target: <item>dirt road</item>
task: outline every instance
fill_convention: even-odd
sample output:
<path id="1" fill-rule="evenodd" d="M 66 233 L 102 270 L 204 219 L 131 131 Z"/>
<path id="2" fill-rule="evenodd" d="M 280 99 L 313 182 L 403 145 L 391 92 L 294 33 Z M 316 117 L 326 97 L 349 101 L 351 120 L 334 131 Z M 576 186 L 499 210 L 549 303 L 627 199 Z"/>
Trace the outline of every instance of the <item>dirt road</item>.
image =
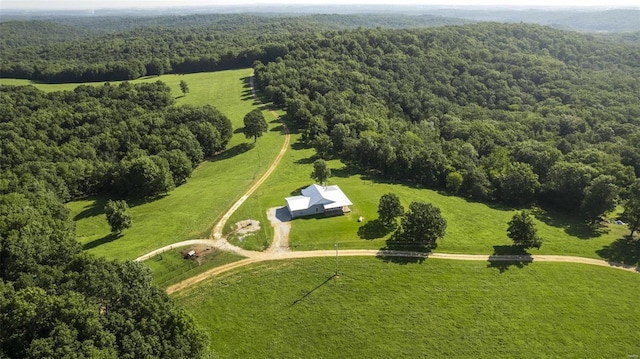
<path id="1" fill-rule="evenodd" d="M 640 268 L 596 259 L 570 256 L 542 255 L 521 256 L 517 255 L 482 255 L 464 254 L 430 253 L 384 250 L 339 250 L 338 255 L 344 257 L 348 256 L 403 257 L 475 261 L 510 262 L 518 261 L 529 262 L 548 262 L 577 263 L 607 267 L 633 272 L 640 273 Z M 286 252 L 257 252 L 251 257 L 240 261 L 217 267 L 171 286 L 167 288 L 167 293 L 170 294 L 187 288 L 213 276 L 251 264 L 267 261 L 304 258 L 333 257 L 337 254 L 335 250 L 320 250 L 316 251 Z"/>
<path id="2" fill-rule="evenodd" d="M 285 140 L 281 149 L 271 165 L 263 175 L 263 176 L 259 178 L 239 200 L 235 202 L 231 208 L 224 214 L 222 218 L 214 227 L 211 237 L 215 240 L 223 240 L 223 233 L 224 226 L 229 218 L 246 200 L 252 194 L 260 187 L 273 172 L 280 162 L 284 155 L 290 143 L 290 134 L 286 124 L 282 121 L 282 125 L 285 132 Z M 254 77 L 251 75 L 250 82 L 251 90 L 254 97 L 257 102 L 262 103 L 256 93 L 254 86 Z M 274 111 L 269 111 L 277 120 L 281 117 Z"/>
<path id="3" fill-rule="evenodd" d="M 215 248 L 236 253 L 247 258 L 236 262 L 217 267 L 169 287 L 166 292 L 171 293 L 182 290 L 213 276 L 254 263 L 266 261 L 301 258 L 332 257 L 337 254 L 334 250 L 305 251 L 293 252 L 288 250 L 286 238 L 289 230 L 289 223 L 280 223 L 280 227 L 274 228 L 278 239 L 273 241 L 271 246 L 266 252 L 257 252 L 245 250 L 229 243 L 224 237 L 222 232 L 225 224 L 231 216 L 246 200 L 254 192 L 260 187 L 273 172 L 285 154 L 290 142 L 290 135 L 287 126 L 282 122 L 285 133 L 285 140 L 280 151 L 268 169 L 230 209 L 226 212 L 215 226 L 209 239 L 200 239 L 188 240 L 176 243 L 163 247 L 139 257 L 135 261 L 143 261 L 171 249 L 183 246 L 201 244 L 208 245 Z M 339 250 L 339 256 L 346 256 L 409 257 L 477 261 L 494 261 L 511 262 L 515 261 L 534 262 L 557 262 L 589 264 L 640 273 L 640 268 L 596 259 L 568 256 L 544 255 L 519 256 L 515 255 L 484 255 L 462 254 L 432 253 L 380 250 Z M 255 99 L 260 102 L 254 88 L 254 80 L 253 75 L 250 80 L 251 89 Z M 274 213 L 268 214 L 272 222 L 277 220 Z M 276 112 L 270 111 L 275 118 L 280 118 Z"/>

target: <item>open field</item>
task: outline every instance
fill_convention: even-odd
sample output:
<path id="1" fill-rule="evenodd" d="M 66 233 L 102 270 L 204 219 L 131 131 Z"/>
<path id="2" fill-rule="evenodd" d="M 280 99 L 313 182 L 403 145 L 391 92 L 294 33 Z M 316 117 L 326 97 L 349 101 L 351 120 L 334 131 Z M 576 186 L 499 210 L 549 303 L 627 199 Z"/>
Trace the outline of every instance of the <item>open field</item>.
<path id="1" fill-rule="evenodd" d="M 210 161 L 201 164 L 186 183 L 159 199 L 138 203 L 130 203 L 134 226 L 127 230 L 118 238 L 111 235 L 102 211 L 106 198 L 101 197 L 75 201 L 68 204 L 76 223 L 78 240 L 92 253 L 110 258 L 131 259 L 159 247 L 183 240 L 197 238 L 208 238 L 213 225 L 221 216 L 267 168 L 279 150 L 283 139 L 278 124 L 270 123 L 270 131 L 253 144 L 253 140 L 247 140 L 242 133 L 236 133 L 230 142 L 228 150 Z M 189 85 L 190 93 L 183 97 L 177 96 L 178 105 L 186 103 L 197 105 L 211 104 L 218 108 L 231 119 L 234 129 L 242 127 L 243 116 L 257 106 L 250 94 L 247 79 L 252 69 L 184 75 L 168 75 L 145 79 L 149 81 L 163 80 L 177 92 L 179 81 L 184 79 Z M 273 116 L 265 111 L 265 116 L 270 122 Z M 42 88 L 62 85 L 36 85 Z"/>
<path id="2" fill-rule="evenodd" d="M 77 221 L 78 239 L 92 252 L 112 258 L 132 258 L 158 247 L 186 239 L 207 237 L 213 225 L 222 214 L 266 168 L 277 152 L 281 138 L 281 129 L 269 113 L 264 114 L 270 122 L 270 131 L 258 141 L 255 148 L 249 149 L 243 135 L 238 133 L 233 137 L 226 155 L 202 164 L 187 183 L 163 198 L 146 203 L 133 203 L 134 226 L 120 238 L 112 237 L 101 212 L 106 198 L 94 198 L 73 202 L 68 205 Z M 332 249 L 336 241 L 341 248 L 384 248 L 389 234 L 381 232 L 375 225 L 377 202 L 380 196 L 389 192 L 397 193 L 406 208 L 411 200 L 431 202 L 441 208 L 448 223 L 447 233 L 436 250 L 440 252 L 498 254 L 509 252 L 509 240 L 506 235 L 507 223 L 516 209 L 491 206 L 402 183 L 393 183 L 356 172 L 335 159 L 329 163 L 334 175 L 328 183 L 340 185 L 354 203 L 351 213 L 341 217 L 296 219 L 292 224 L 290 243 L 292 250 Z M 284 197 L 300 193 L 300 189 L 309 184 L 314 151 L 296 142 L 300 135 L 292 135 L 292 146 L 275 172 L 228 221 L 224 232 L 229 233 L 234 223 L 251 218 L 261 221 L 261 231 L 242 239 L 231 238 L 232 243 L 254 250 L 260 250 L 272 240 L 273 232 L 266 217 L 267 208 L 284 205 Z M 562 254 L 615 260 L 638 265 L 637 255 L 625 255 L 630 252 L 637 253 L 623 237 L 627 232 L 625 226 L 611 225 L 601 231 L 592 231 L 582 223 L 562 214 L 534 209 L 539 234 L 546 240 L 540 250 L 532 250 L 532 254 Z M 245 81 L 251 69 L 221 72 L 153 77 L 137 81 L 164 81 L 172 87 L 178 103 L 213 104 L 231 118 L 235 128 L 242 127 L 242 117 L 255 106 Z M 44 89 L 70 89 L 77 84 L 35 85 Z M 189 83 L 190 93 L 183 97 L 178 86 L 181 79 Z M 365 222 L 356 222 L 361 215 Z"/>
<path id="3" fill-rule="evenodd" d="M 309 358 L 426 357 L 458 358 L 473 357 L 598 357 L 623 358 L 640 353 L 637 334 L 640 329 L 640 309 L 635 302 L 640 288 L 640 277 L 636 274 L 578 264 L 534 263 L 523 267 L 493 268 L 489 262 L 466 262 L 429 259 L 421 263 L 391 262 L 373 258 L 340 257 L 339 262 L 340 277 L 333 277 L 335 262 L 334 258 L 283 261 L 250 266 L 206 281 L 190 289 L 175 294 L 174 298 L 192 313 L 210 333 L 211 347 L 220 358 L 304 357 Z"/>
<path id="4" fill-rule="evenodd" d="M 431 202 L 440 208 L 448 223 L 446 235 L 439 243 L 436 251 L 456 253 L 507 254 L 511 243 L 506 232 L 509 221 L 517 209 L 471 202 L 463 198 L 404 183 L 394 183 L 355 171 L 336 159 L 328 162 L 333 174 L 328 183 L 339 185 L 354 204 L 351 213 L 336 217 L 301 218 L 293 221 L 290 236 L 291 250 L 333 249 L 334 243 L 339 243 L 340 248 L 358 248 L 377 249 L 385 247 L 390 234 L 382 232 L 371 221 L 377 219 L 377 207 L 380 196 L 390 192 L 398 194 L 406 209 L 411 201 Z M 539 233 L 545 240 L 540 250 L 531 250 L 531 254 L 559 254 L 610 259 L 610 255 L 603 256 L 597 252 L 613 243 L 620 243 L 628 232 L 626 227 L 613 224 L 596 231 L 592 230 L 582 222 L 560 213 L 549 212 L 539 208 L 534 208 L 535 220 Z M 276 172 L 267 181 L 230 219 L 229 223 L 234 223 L 242 219 L 253 218 L 267 224 L 266 211 L 269 207 L 283 206 L 285 197 L 300 193 L 300 189 L 310 184 L 314 150 L 295 143 L 299 136 L 295 134 L 292 138 L 293 149 L 288 151 Z M 625 246 L 616 246 L 615 253 L 628 251 Z M 626 264 L 638 264 L 632 257 Z M 359 216 L 365 217 L 362 223 L 356 222 Z"/>

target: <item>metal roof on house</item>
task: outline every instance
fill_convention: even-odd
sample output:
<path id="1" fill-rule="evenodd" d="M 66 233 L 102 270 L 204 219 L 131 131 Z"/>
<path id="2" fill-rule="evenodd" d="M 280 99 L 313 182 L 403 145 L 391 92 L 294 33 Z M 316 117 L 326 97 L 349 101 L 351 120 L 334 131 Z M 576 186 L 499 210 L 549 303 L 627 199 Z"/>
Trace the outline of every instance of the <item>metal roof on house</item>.
<path id="1" fill-rule="evenodd" d="M 325 209 L 339 208 L 352 205 L 352 203 L 337 185 L 323 187 L 313 184 L 302 190 L 302 195 L 285 198 L 288 206 L 291 211 L 303 210 L 319 204 L 323 205 Z"/>

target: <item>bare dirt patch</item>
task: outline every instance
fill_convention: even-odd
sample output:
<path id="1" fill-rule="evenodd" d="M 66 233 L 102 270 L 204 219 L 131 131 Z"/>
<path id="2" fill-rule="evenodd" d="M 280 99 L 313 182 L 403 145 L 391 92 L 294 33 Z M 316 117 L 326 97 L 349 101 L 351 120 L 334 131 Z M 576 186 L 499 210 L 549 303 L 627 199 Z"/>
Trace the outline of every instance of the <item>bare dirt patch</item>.
<path id="1" fill-rule="evenodd" d="M 289 251 L 289 234 L 291 226 L 291 219 L 288 211 L 286 207 L 273 207 L 268 210 L 267 215 L 274 229 L 274 236 L 272 244 L 267 253 L 283 253 Z"/>
<path id="2" fill-rule="evenodd" d="M 236 228 L 234 232 L 238 234 L 247 234 L 255 232 L 259 230 L 260 228 L 260 222 L 256 220 L 250 219 L 248 219 L 235 223 Z"/>
<path id="3" fill-rule="evenodd" d="M 195 244 L 179 252 L 184 258 L 188 260 L 192 260 L 198 263 L 199 265 L 206 261 L 211 257 L 216 257 L 218 250 L 207 244 Z"/>

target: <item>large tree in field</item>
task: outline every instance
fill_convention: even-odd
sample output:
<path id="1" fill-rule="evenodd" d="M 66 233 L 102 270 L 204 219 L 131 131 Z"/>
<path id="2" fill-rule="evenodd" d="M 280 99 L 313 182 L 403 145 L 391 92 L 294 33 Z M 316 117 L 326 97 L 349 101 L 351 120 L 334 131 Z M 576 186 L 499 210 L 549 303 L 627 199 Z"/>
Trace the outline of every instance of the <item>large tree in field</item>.
<path id="1" fill-rule="evenodd" d="M 244 125 L 243 132 L 246 138 L 250 138 L 253 137 L 255 143 L 257 140 L 257 138 L 262 136 L 262 134 L 266 132 L 268 128 L 268 125 L 262 112 L 258 109 L 255 109 L 245 115 L 244 120 Z"/>
<path id="2" fill-rule="evenodd" d="M 530 216 L 527 211 L 522 211 L 515 214 L 509 222 L 509 225 L 507 231 L 509 238 L 511 238 L 515 246 L 526 248 L 540 248 L 543 240 L 537 235 L 537 231 Z"/>
<path id="3" fill-rule="evenodd" d="M 629 188 L 629 197 L 624 205 L 625 210 L 623 216 L 624 219 L 628 222 L 628 226 L 630 230 L 630 235 L 632 238 L 636 231 L 640 231 L 640 178 Z"/>
<path id="4" fill-rule="evenodd" d="M 378 210 L 379 219 L 381 223 L 387 227 L 390 227 L 395 224 L 396 217 L 400 216 L 404 213 L 404 209 L 402 205 L 398 196 L 393 193 L 388 193 L 381 196 L 379 201 Z"/>
<path id="5" fill-rule="evenodd" d="M 590 220 L 592 224 L 602 215 L 615 209 L 616 201 L 618 194 L 618 187 L 614 184 L 616 180 L 615 177 L 607 175 L 601 175 L 596 177 L 585 190 L 584 197 L 581 204 L 581 210 L 585 217 Z"/>
<path id="6" fill-rule="evenodd" d="M 317 159 L 313 164 L 313 171 L 310 176 L 313 179 L 322 185 L 326 184 L 327 180 L 331 175 L 331 171 L 328 167 L 327 162 L 322 159 Z"/>
<path id="7" fill-rule="evenodd" d="M 131 216 L 128 211 L 129 208 L 126 202 L 122 200 L 108 200 L 104 208 L 105 214 L 112 233 L 117 234 L 121 233 L 125 229 L 130 228 L 132 224 Z"/>
<path id="8" fill-rule="evenodd" d="M 183 80 L 181 80 L 179 85 L 182 93 L 185 95 L 188 93 L 189 93 L 189 88 L 187 82 Z"/>
<path id="9" fill-rule="evenodd" d="M 396 232 L 392 238 L 397 242 L 410 245 L 419 245 L 427 247 L 428 249 L 435 248 L 436 244 L 436 240 L 443 237 L 445 233 L 447 225 L 447 221 L 442 217 L 440 209 L 429 203 L 417 202 L 412 202 L 408 210 L 401 219 L 401 226 Z"/>

